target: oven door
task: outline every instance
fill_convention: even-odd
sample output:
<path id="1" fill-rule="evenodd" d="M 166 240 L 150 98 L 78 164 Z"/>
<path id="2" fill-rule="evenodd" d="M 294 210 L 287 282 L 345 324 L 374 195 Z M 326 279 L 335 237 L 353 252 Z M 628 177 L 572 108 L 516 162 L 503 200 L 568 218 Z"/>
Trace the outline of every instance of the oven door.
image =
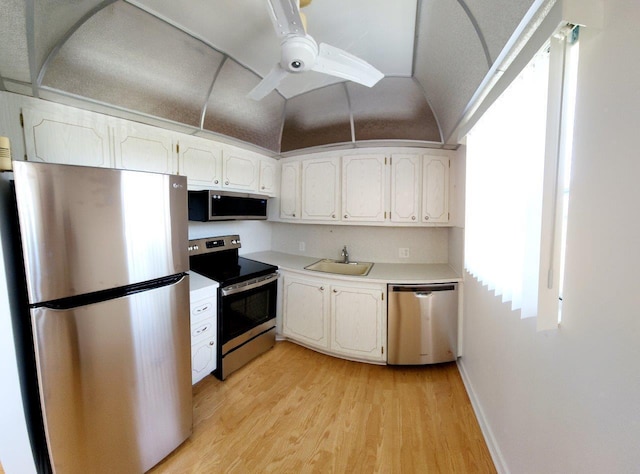
<path id="1" fill-rule="evenodd" d="M 269 275 L 253 279 L 239 284 L 226 287 L 220 290 L 220 315 L 221 357 L 262 333 L 275 327 L 276 304 L 277 294 L 277 272 Z"/>

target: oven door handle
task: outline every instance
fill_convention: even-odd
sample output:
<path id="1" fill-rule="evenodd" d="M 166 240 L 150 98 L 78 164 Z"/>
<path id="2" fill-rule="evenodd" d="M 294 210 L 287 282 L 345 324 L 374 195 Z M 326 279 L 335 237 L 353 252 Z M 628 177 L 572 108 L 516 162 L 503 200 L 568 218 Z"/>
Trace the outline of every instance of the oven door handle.
<path id="1" fill-rule="evenodd" d="M 235 294 L 257 288 L 268 284 L 278 279 L 278 274 L 274 273 L 266 277 L 256 279 L 240 286 L 234 285 L 230 287 L 224 288 L 220 291 L 222 296 L 227 296 Z"/>

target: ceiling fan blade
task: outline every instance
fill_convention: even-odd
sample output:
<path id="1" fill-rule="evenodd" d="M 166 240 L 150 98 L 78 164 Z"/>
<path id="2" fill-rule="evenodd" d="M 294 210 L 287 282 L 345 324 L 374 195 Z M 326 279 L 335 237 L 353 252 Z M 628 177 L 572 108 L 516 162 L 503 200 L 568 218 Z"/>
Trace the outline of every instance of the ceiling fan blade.
<path id="1" fill-rule="evenodd" d="M 254 100 L 258 101 L 262 99 L 275 89 L 279 85 L 282 79 L 289 73 L 281 67 L 278 62 L 257 86 L 248 93 L 248 97 Z"/>
<path id="2" fill-rule="evenodd" d="M 269 12 L 277 35 L 281 38 L 292 35 L 305 35 L 305 28 L 300 13 L 297 0 L 267 0 L 269 7 Z"/>
<path id="3" fill-rule="evenodd" d="M 313 70 L 346 79 L 371 87 L 384 77 L 384 74 L 365 61 L 345 51 L 321 42 L 319 46 L 319 52 Z"/>

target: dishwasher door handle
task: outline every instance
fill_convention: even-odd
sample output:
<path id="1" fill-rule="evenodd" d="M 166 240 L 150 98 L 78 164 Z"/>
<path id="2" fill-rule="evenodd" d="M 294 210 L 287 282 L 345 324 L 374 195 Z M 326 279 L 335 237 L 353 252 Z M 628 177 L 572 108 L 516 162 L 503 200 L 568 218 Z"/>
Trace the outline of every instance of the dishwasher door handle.
<path id="1" fill-rule="evenodd" d="M 422 285 L 418 286 L 404 285 L 395 285 L 391 286 L 391 291 L 396 292 L 412 292 L 417 294 L 424 293 L 429 293 L 439 291 L 452 291 L 456 289 L 455 284 L 441 284 L 435 285 Z"/>
<path id="2" fill-rule="evenodd" d="M 431 291 L 422 292 L 424 291 L 418 291 L 420 292 L 414 292 L 415 296 L 418 298 L 426 298 L 432 295 L 434 293 Z"/>

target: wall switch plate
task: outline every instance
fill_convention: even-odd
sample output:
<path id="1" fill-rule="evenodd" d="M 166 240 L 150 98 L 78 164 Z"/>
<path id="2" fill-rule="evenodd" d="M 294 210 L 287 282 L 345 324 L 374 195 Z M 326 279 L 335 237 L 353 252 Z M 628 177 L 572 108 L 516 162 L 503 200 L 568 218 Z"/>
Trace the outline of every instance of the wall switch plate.
<path id="1" fill-rule="evenodd" d="M 304 252 L 306 249 L 306 243 L 304 242 L 299 242 L 299 251 Z"/>
<path id="2" fill-rule="evenodd" d="M 402 258 L 409 258 L 409 248 L 399 248 L 399 257 Z"/>

